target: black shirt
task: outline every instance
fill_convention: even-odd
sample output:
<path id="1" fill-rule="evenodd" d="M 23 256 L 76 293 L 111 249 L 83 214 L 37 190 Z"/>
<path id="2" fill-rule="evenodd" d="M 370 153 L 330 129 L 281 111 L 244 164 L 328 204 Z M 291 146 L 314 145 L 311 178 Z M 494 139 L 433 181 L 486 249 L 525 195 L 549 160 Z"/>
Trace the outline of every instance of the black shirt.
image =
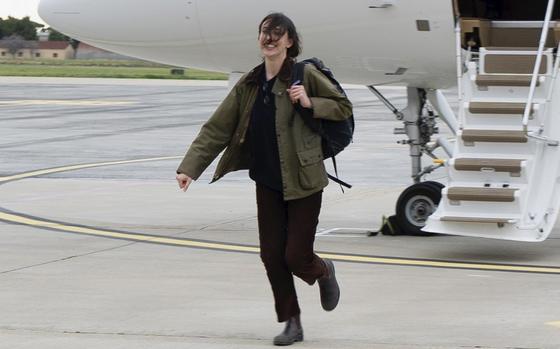
<path id="1" fill-rule="evenodd" d="M 282 192 L 282 181 L 279 154 L 276 134 L 275 115 L 276 117 L 275 96 L 271 89 L 276 81 L 276 77 L 266 81 L 266 70 L 262 68 L 262 73 L 259 79 L 259 86 L 257 98 L 253 107 L 251 117 L 249 129 L 251 147 L 251 164 L 249 174 L 250 178 L 256 182 L 266 186 L 271 189 Z"/>

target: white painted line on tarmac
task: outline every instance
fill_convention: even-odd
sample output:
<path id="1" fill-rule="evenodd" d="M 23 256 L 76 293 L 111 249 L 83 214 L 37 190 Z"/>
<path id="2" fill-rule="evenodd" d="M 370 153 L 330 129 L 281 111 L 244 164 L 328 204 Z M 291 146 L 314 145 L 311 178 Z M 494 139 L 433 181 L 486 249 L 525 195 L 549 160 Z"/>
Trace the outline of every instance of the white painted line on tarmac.
<path id="1" fill-rule="evenodd" d="M 130 105 L 137 104 L 137 102 L 133 101 L 102 100 L 45 100 L 35 99 L 33 100 L 16 100 L 0 101 L 0 107 L 5 106 L 26 106 L 43 105 L 66 106 L 109 106 Z"/>
<path id="2" fill-rule="evenodd" d="M 486 275 L 471 274 L 467 276 L 471 277 L 484 278 L 489 278 L 492 276 Z"/>

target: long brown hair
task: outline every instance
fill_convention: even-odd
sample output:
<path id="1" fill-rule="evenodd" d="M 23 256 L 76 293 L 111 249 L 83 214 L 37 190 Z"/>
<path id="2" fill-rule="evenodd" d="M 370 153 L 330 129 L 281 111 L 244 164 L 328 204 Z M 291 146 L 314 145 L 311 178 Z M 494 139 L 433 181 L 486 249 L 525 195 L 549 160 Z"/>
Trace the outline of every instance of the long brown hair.
<path id="1" fill-rule="evenodd" d="M 292 46 L 287 49 L 287 56 L 283 63 L 278 76 L 282 81 L 290 81 L 292 74 L 292 70 L 297 58 L 301 52 L 301 41 L 295 25 L 291 19 L 282 13 L 272 13 L 263 18 L 258 27 L 258 34 L 260 35 L 263 28 L 263 24 L 267 23 L 268 24 L 264 31 L 271 37 L 280 37 L 287 33 L 288 37 L 292 42 Z M 257 84 L 264 68 L 264 62 L 249 73 L 246 80 L 249 83 Z"/>

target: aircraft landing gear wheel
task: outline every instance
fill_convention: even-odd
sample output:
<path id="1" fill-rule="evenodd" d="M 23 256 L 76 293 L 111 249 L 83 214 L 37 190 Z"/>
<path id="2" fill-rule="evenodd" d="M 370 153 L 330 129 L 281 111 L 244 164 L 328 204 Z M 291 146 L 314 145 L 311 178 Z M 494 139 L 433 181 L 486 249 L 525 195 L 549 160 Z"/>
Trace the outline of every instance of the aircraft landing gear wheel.
<path id="1" fill-rule="evenodd" d="M 441 199 L 441 190 L 444 186 L 437 182 L 428 181 L 426 182 L 418 183 L 411 186 L 401 193 L 396 204 L 396 221 L 402 231 L 409 235 L 428 236 L 432 235 L 421 230 L 426 224 L 428 217 L 435 212 Z"/>

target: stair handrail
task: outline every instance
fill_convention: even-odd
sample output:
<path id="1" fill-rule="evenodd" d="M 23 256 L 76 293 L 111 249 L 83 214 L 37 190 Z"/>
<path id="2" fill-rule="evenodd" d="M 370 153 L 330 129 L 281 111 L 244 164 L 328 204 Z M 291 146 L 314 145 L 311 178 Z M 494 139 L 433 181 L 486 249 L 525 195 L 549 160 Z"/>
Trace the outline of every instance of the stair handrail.
<path id="1" fill-rule="evenodd" d="M 546 13 L 538 49 L 535 65 L 533 72 L 528 99 L 525 108 L 523 118 L 523 128 L 526 134 L 529 118 L 532 108 L 532 104 L 534 97 L 535 91 L 543 54 L 544 48 L 548 35 L 550 23 L 554 6 L 555 0 L 549 0 Z"/>
<path id="2" fill-rule="evenodd" d="M 461 34 L 461 25 L 459 16 L 456 21 L 455 35 L 456 33 L 456 52 L 457 74 L 457 82 L 458 100 L 460 106 L 463 102 L 463 91 L 462 87 L 463 69 L 462 53 Z M 462 129 L 463 125 L 463 117 L 459 111 L 459 128 Z"/>

